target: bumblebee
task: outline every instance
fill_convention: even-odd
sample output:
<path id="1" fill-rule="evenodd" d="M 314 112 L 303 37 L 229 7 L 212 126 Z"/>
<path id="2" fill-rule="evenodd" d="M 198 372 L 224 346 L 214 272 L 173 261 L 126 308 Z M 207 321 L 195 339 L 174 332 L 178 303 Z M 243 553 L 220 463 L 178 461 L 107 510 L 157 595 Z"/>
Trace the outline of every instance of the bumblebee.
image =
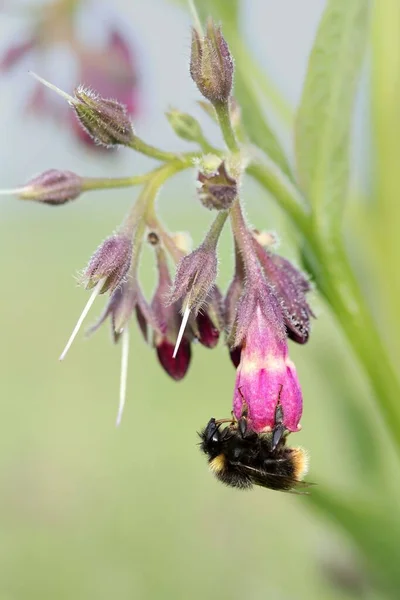
<path id="1" fill-rule="evenodd" d="M 299 491 L 312 484 L 302 481 L 308 469 L 308 455 L 302 448 L 293 448 L 286 446 L 287 432 L 282 424 L 282 412 L 279 404 L 277 410 L 276 426 L 271 432 L 263 433 L 256 433 L 249 427 L 245 408 L 240 419 L 223 419 L 218 421 L 212 417 L 206 427 L 199 433 L 201 450 L 207 455 L 210 469 L 219 480 L 229 486 L 241 489 L 250 489 L 255 485 L 274 490 L 296 493 L 307 493 Z M 221 426 L 228 423 L 225 427 Z"/>

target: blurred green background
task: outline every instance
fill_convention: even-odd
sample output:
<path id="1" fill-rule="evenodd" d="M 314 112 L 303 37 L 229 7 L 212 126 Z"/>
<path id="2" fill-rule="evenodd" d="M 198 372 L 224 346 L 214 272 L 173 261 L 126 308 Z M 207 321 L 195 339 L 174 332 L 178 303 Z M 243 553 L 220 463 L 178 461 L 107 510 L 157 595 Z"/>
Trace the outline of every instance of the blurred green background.
<path id="1" fill-rule="evenodd" d="M 386 561 L 385 537 L 369 531 L 366 516 L 362 538 L 349 537 L 330 511 L 318 511 L 318 500 L 261 490 L 238 492 L 222 487 L 208 472 L 206 462 L 198 450 L 196 433 L 211 416 L 229 416 L 235 373 L 222 342 L 213 352 L 196 345 L 188 377 L 178 384 L 170 380 L 157 363 L 154 350 L 145 345 L 134 322 L 132 328 L 127 404 L 121 428 L 115 429 L 121 348 L 112 345 L 107 324 L 88 341 L 81 333 L 63 365 L 56 360 L 88 296 L 72 279 L 101 241 L 119 224 L 137 191 L 125 190 L 90 194 L 59 210 L 3 198 L 0 223 L 0 271 L 2 276 L 0 358 L 0 440 L 0 600 L 33 598 L 118 599 L 188 598 L 302 600 L 386 597 L 370 568 L 371 551 L 362 552 L 364 542 Z M 398 526 L 399 468 L 368 384 L 329 310 L 315 291 L 311 303 L 317 315 L 310 341 L 305 347 L 291 346 L 305 397 L 303 429 L 291 442 L 308 448 L 311 459 L 310 480 L 346 499 L 356 512 L 368 514 L 369 510 Z M 52 167 L 73 169 L 83 175 L 121 175 L 141 173 L 152 164 L 125 151 L 111 157 L 89 154 L 55 124 L 23 118 L 13 101 L 23 93 L 25 82 L 2 79 L 2 147 L 1 186 L 20 184 L 36 172 Z M 156 111 L 165 109 L 169 93 L 187 110 L 198 96 L 191 84 L 177 93 L 174 76 L 167 78 L 164 71 L 170 67 L 187 80 L 188 18 L 178 8 L 156 0 L 130 6 L 123 2 L 115 3 L 135 25 L 135 14 L 144 32 L 150 29 L 154 9 L 158 19 L 175 26 L 173 44 L 163 65 L 158 64 L 163 50 L 152 47 L 159 32 L 141 33 L 144 109 L 137 126 L 148 141 L 173 148 L 185 147 L 168 133 L 168 127 Z M 376 214 L 369 206 L 371 185 L 365 167 L 359 170 L 347 219 L 354 224 L 350 241 L 361 282 L 383 325 L 382 308 L 392 302 L 380 284 L 385 275 L 377 270 L 379 238 L 372 238 Z M 192 174 L 185 174 L 169 182 L 159 199 L 160 210 L 170 231 L 190 231 L 196 245 L 201 240 L 211 216 L 196 203 Z M 255 226 L 279 232 L 282 254 L 298 262 L 295 237 L 284 216 L 258 187 L 247 181 L 243 189 L 248 218 Z M 298 23 L 299 37 L 286 43 L 289 59 L 301 46 L 302 73 L 292 67 L 300 83 L 324 2 L 311 1 Z M 274 27 L 275 3 L 246 2 L 250 23 L 267 14 L 271 30 L 286 22 L 290 34 L 291 23 L 283 21 L 284 6 Z M 220 284 L 225 287 L 232 271 L 232 248 L 226 231 L 220 247 Z M 365 130 L 370 120 L 364 97 L 356 113 L 360 126 L 355 135 L 355 155 L 363 156 Z M 141 274 L 144 288 L 151 293 L 155 275 L 150 254 L 145 256 Z M 17 28 L 15 17 L 2 16 L 2 34 L 10 27 Z M 162 67 L 163 95 L 158 99 L 157 71 Z M 88 324 L 101 312 L 103 298 L 93 307 Z M 296 0 L 285 0 L 285 6 L 300 15 Z M 265 40 L 250 43 L 261 52 Z M 210 134 L 218 141 L 218 133 L 210 127 Z"/>

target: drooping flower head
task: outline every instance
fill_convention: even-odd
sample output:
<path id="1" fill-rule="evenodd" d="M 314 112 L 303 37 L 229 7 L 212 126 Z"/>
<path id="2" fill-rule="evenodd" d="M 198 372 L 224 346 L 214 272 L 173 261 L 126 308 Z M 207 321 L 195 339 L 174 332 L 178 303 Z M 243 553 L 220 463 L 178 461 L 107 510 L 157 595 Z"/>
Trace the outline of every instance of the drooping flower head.
<path id="1" fill-rule="evenodd" d="M 228 292 L 225 302 L 228 330 L 228 339 L 232 360 L 238 364 L 233 402 L 234 414 L 238 420 L 246 408 L 250 425 L 255 432 L 272 429 L 276 426 L 278 409 L 283 427 L 291 432 L 299 431 L 302 412 L 302 394 L 295 367 L 289 357 L 288 346 L 288 330 L 296 324 L 297 337 L 304 344 L 305 333 L 309 328 L 309 316 L 312 314 L 305 299 L 306 279 L 285 259 L 275 261 L 270 255 L 264 256 L 261 252 L 266 252 L 260 245 L 257 249 L 255 239 L 245 223 L 240 208 L 236 208 L 233 221 L 236 246 L 236 264 L 235 275 Z M 303 315 L 301 329 L 297 317 Z M 271 260 L 274 269 L 267 269 Z"/>

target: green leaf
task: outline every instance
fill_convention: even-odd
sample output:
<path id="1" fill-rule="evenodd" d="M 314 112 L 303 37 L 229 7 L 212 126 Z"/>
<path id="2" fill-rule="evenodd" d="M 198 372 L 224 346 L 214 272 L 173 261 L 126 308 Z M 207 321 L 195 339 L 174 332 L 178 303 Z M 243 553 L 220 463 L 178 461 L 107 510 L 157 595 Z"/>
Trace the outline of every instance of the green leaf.
<path id="1" fill-rule="evenodd" d="M 397 506 L 384 506 L 383 502 L 379 507 L 372 506 L 362 498 L 356 499 L 341 498 L 321 486 L 316 486 L 306 500 L 323 514 L 341 526 L 350 536 L 366 560 L 372 575 L 386 590 L 390 598 L 398 599 L 400 587 L 399 553 L 400 523 Z"/>
<path id="2" fill-rule="evenodd" d="M 308 69 L 300 106 L 297 113 L 295 143 L 298 177 L 303 191 L 308 197 L 313 207 L 316 219 L 326 232 L 341 216 L 347 193 L 349 173 L 349 146 L 351 131 L 351 122 L 356 91 L 368 30 L 369 0 L 329 0 L 323 15 L 309 61 Z"/>

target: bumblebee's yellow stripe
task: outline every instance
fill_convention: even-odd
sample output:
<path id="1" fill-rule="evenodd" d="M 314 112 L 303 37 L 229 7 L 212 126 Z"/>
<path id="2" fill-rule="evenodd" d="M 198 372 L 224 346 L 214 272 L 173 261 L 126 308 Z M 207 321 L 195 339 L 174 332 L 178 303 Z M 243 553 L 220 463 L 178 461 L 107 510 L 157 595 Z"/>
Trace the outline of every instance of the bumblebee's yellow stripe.
<path id="1" fill-rule="evenodd" d="M 292 448 L 292 456 L 294 468 L 294 476 L 296 480 L 301 481 L 308 472 L 309 462 L 309 457 L 306 451 L 302 448 Z"/>
<path id="2" fill-rule="evenodd" d="M 209 463 L 209 467 L 212 472 L 216 473 L 220 473 L 225 467 L 225 458 L 224 454 L 221 453 L 221 454 L 217 456 Z"/>

